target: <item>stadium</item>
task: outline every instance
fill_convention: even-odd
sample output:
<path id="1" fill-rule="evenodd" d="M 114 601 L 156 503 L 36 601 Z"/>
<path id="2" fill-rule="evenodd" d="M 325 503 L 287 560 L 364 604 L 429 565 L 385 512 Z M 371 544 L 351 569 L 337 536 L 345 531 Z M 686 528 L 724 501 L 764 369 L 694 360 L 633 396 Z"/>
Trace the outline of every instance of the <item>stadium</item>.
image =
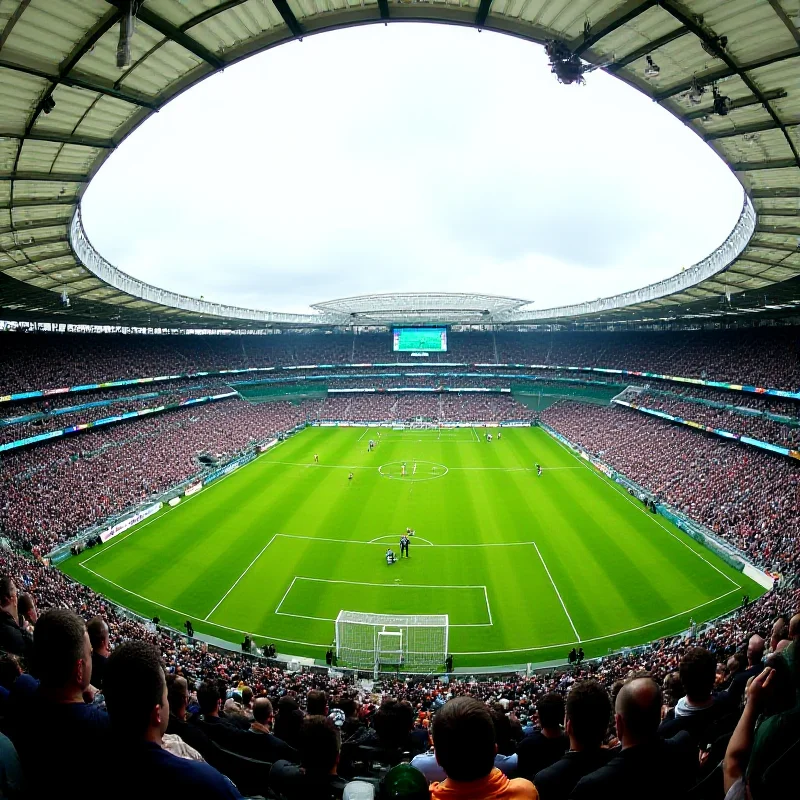
<path id="1" fill-rule="evenodd" d="M 0 745 L 0 795 L 14 798 L 114 791 L 124 797 L 421 798 L 765 797 L 798 790 L 793 768 L 800 737 L 800 129 L 800 6 L 796 0 L 557 0 L 452 2 L 248 0 L 0 0 Z M 597 299 L 542 309 L 522 297 L 468 291 L 375 292 L 319 301 L 302 313 L 236 306 L 172 291 L 123 272 L 94 247 L 84 227 L 82 199 L 106 160 L 154 114 L 210 77 L 256 54 L 330 30 L 392 22 L 433 22 L 506 34 L 545 52 L 553 80 L 567 93 L 598 69 L 654 102 L 694 133 L 738 180 L 742 209 L 726 238 L 700 261 L 658 281 Z"/>

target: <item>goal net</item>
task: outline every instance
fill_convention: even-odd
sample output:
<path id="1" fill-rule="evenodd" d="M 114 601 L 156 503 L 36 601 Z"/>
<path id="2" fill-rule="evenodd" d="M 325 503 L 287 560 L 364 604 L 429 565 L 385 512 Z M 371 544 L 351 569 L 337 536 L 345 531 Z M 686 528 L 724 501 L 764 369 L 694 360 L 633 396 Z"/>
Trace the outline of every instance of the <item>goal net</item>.
<path id="1" fill-rule="evenodd" d="M 412 672 L 432 672 L 443 668 L 447 657 L 449 624 L 448 615 L 391 615 L 344 611 L 337 615 L 335 627 L 335 645 L 338 664 L 358 669 L 379 670 L 383 667 Z"/>

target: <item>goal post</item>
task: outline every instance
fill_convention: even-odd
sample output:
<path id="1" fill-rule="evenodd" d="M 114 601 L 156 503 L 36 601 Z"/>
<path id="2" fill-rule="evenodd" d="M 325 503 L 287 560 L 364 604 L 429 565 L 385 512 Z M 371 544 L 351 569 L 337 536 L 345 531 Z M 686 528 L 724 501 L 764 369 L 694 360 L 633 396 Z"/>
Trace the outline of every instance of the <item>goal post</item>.
<path id="1" fill-rule="evenodd" d="M 348 611 L 342 610 L 337 616 L 335 624 L 335 647 L 338 665 L 359 669 L 379 671 L 384 666 L 396 671 L 417 672 L 433 672 L 444 669 L 448 652 L 449 622 L 448 615 L 390 615 Z"/>

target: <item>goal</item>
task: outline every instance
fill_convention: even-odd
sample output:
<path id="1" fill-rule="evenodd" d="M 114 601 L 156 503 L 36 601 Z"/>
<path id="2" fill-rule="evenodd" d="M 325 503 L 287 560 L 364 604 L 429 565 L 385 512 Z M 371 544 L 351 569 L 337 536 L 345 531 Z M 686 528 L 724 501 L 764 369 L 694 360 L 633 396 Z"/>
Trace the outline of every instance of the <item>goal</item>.
<path id="1" fill-rule="evenodd" d="M 389 615 L 347 611 L 341 610 L 337 617 L 335 627 L 335 646 L 338 664 L 358 669 L 372 670 L 377 672 L 386 667 L 395 671 L 418 672 L 432 672 L 443 669 L 447 658 L 449 625 L 448 615 Z"/>

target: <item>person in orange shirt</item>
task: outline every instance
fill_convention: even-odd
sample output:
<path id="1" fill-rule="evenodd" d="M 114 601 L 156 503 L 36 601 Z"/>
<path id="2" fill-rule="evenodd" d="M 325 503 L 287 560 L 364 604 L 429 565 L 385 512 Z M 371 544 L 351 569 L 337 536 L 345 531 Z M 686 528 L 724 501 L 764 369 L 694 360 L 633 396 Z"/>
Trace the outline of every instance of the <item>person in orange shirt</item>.
<path id="1" fill-rule="evenodd" d="M 489 708 L 483 703 L 471 697 L 463 696 L 451 699 L 434 715 L 432 728 L 435 758 L 447 776 L 446 780 L 430 784 L 431 800 L 538 800 L 538 793 L 531 781 L 524 779 L 510 779 L 493 765 L 497 749 L 494 725 Z"/>

